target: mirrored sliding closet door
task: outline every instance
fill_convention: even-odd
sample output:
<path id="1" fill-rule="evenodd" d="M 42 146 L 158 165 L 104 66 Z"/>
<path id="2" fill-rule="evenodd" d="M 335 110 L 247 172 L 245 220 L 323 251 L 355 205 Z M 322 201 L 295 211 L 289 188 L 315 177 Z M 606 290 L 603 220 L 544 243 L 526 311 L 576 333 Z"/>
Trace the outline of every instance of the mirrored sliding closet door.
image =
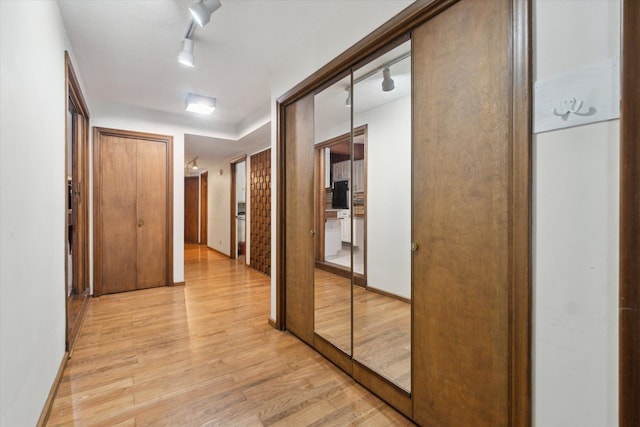
<path id="1" fill-rule="evenodd" d="M 314 95 L 314 223 L 315 227 L 314 254 L 314 332 L 349 356 L 352 352 L 352 296 L 351 279 L 353 271 L 352 266 L 352 249 L 351 196 L 354 190 L 351 174 L 351 111 L 350 94 L 351 76 L 349 75 Z"/>
<path id="2" fill-rule="evenodd" d="M 353 122 L 354 130 L 352 171 L 354 183 L 352 224 L 354 229 L 353 325 L 353 359 L 409 393 L 411 389 L 411 211 L 412 178 L 411 172 L 411 42 L 407 41 L 353 72 Z"/>

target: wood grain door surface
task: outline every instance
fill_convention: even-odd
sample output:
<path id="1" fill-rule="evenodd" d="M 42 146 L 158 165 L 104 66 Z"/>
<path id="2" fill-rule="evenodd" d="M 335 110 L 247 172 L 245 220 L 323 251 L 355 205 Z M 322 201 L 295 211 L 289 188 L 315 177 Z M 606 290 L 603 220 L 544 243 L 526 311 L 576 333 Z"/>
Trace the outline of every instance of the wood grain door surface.
<path id="1" fill-rule="evenodd" d="M 99 149 L 99 210 L 98 217 L 100 230 L 97 279 L 99 283 L 96 290 L 97 295 L 168 285 L 168 234 L 167 143 L 140 138 L 105 134 L 100 136 Z"/>
<path id="2" fill-rule="evenodd" d="M 162 142 L 145 140 L 137 140 L 137 214 L 138 224 L 137 245 L 137 289 L 166 285 L 167 261 L 167 214 L 166 210 L 167 200 L 167 192 L 166 188 L 167 174 L 166 144 Z"/>
<path id="3" fill-rule="evenodd" d="M 413 182 L 413 239 L 419 245 L 413 260 L 413 381 L 414 419 L 421 425 L 466 425 L 493 427 L 509 425 L 509 227 L 510 131 L 509 20 L 509 3 L 502 1 L 464 1 L 455 4 L 414 31 L 413 38 L 414 105 Z"/>
<path id="4" fill-rule="evenodd" d="M 314 218 L 313 212 L 314 206 L 313 181 L 314 156 L 313 125 L 314 98 L 312 93 L 286 108 L 286 172 L 285 193 L 286 201 L 285 258 L 286 262 L 285 275 L 287 284 L 286 293 L 286 328 L 312 346 L 314 321 L 313 317 L 314 279 L 314 234 L 313 236 Z"/>
<path id="5" fill-rule="evenodd" d="M 137 146 L 136 141 L 131 139 L 107 136 L 101 145 L 102 195 L 102 222 L 101 226 L 103 231 L 102 248 L 102 293 L 111 293 L 135 290 L 137 286 L 137 187 L 136 183 L 137 175 Z"/>
<path id="6" fill-rule="evenodd" d="M 184 186 L 185 184 L 184 195 L 185 202 L 184 213 L 185 218 L 184 221 L 184 241 L 188 243 L 198 243 L 198 210 L 199 188 L 199 177 L 185 177 Z"/>

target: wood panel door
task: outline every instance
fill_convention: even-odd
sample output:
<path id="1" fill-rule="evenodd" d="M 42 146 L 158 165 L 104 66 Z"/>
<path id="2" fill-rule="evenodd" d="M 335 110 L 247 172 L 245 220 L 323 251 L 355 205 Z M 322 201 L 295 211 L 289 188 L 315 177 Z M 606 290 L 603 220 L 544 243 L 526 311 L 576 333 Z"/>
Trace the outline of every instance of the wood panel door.
<path id="1" fill-rule="evenodd" d="M 414 31 L 413 36 L 414 109 L 413 178 L 413 240 L 419 245 L 413 260 L 413 385 L 414 418 L 420 425 L 439 426 L 466 425 L 494 427 L 510 425 L 510 264 L 510 180 L 512 107 L 510 66 L 510 2 L 505 0 L 458 2 Z"/>
<path id="2" fill-rule="evenodd" d="M 137 177 L 137 262 L 137 289 L 167 285 L 167 255 L 168 249 L 166 244 L 168 231 L 167 226 L 167 161 L 166 144 L 158 141 L 144 140 L 137 140 L 137 163 L 136 167 Z"/>
<path id="3" fill-rule="evenodd" d="M 185 177 L 184 182 L 184 198 L 185 202 L 184 211 L 184 239 L 185 243 L 198 243 L 198 220 L 199 186 L 199 177 Z"/>
<path id="4" fill-rule="evenodd" d="M 285 162 L 286 172 L 285 193 L 286 205 L 285 216 L 286 220 L 285 239 L 285 279 L 287 284 L 285 297 L 286 329 L 313 346 L 314 252 L 314 194 L 313 190 L 314 142 L 313 126 L 314 122 L 314 98 L 311 94 L 286 107 Z"/>
<path id="5" fill-rule="evenodd" d="M 172 182 L 171 137 L 101 128 L 94 128 L 94 164 L 95 284 L 94 295 L 99 295 L 167 285 L 172 283 Z"/>
<path id="6" fill-rule="evenodd" d="M 99 225 L 102 231 L 102 243 L 100 252 L 102 256 L 102 270 L 99 278 L 101 285 L 98 294 L 120 292 L 133 290 L 137 289 L 137 187 L 136 183 L 137 175 L 137 146 L 136 141 L 131 139 L 107 136 L 101 145 L 100 160 L 102 188 L 101 195 L 101 206 L 102 220 Z"/>

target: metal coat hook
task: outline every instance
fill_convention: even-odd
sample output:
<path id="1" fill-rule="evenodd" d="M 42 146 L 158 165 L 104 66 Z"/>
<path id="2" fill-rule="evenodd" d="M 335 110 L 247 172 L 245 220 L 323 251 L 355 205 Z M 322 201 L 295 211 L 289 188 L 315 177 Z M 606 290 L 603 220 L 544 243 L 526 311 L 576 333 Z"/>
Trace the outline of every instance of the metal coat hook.
<path id="1" fill-rule="evenodd" d="M 583 109 L 584 105 L 584 102 L 575 98 L 564 98 L 560 106 L 553 109 L 553 114 L 560 117 L 566 121 L 571 113 L 582 116 L 590 116 L 596 113 L 596 109 L 594 107 L 590 107 L 585 110 Z"/>

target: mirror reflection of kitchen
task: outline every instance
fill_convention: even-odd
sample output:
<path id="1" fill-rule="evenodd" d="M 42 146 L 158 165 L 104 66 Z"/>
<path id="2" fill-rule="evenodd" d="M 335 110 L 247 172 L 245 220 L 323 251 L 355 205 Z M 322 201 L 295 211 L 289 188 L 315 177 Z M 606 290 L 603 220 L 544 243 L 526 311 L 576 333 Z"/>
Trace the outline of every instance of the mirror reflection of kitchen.
<path id="1" fill-rule="evenodd" d="M 411 391 L 411 267 L 412 263 L 411 240 L 411 187 L 412 143 L 411 132 L 411 43 L 407 41 L 353 72 L 353 130 L 364 128 L 366 141 L 364 153 L 359 150 L 354 136 L 353 162 L 355 171 L 361 161 L 365 169 L 363 203 L 355 196 L 353 201 L 354 225 L 361 214 L 365 222 L 366 262 L 366 282 L 361 284 L 354 280 L 353 293 L 353 358 L 406 391 Z"/>
<path id="2" fill-rule="evenodd" d="M 314 282 L 314 332 L 347 354 L 351 355 L 351 307 L 352 247 L 351 196 L 354 191 L 351 174 L 351 110 L 345 103 L 348 93 L 345 88 L 349 87 L 351 79 L 347 76 L 314 96 L 314 106 L 315 133 L 314 142 L 314 197 L 315 259 Z M 357 230 L 353 231 L 357 239 Z M 354 257 L 358 249 L 354 248 Z"/>
<path id="3" fill-rule="evenodd" d="M 411 390 L 411 195 L 411 44 L 407 41 L 385 53 L 316 94 L 314 98 L 314 143 L 315 147 L 314 186 L 315 273 L 314 278 L 314 332 L 349 355 L 356 361 L 407 392 Z"/>
<path id="4" fill-rule="evenodd" d="M 354 161 L 352 170 L 350 139 L 346 134 L 344 140 L 325 149 L 325 163 L 328 167 L 325 173 L 330 177 L 325 188 L 325 218 L 337 220 L 332 228 L 325 226 L 325 262 L 349 269 L 353 260 L 353 272 L 364 277 L 364 257 L 365 253 L 364 242 L 364 136 L 361 131 L 354 139 Z M 353 211 L 351 204 L 352 197 L 354 202 Z M 353 217 L 353 229 L 350 221 Z"/>

